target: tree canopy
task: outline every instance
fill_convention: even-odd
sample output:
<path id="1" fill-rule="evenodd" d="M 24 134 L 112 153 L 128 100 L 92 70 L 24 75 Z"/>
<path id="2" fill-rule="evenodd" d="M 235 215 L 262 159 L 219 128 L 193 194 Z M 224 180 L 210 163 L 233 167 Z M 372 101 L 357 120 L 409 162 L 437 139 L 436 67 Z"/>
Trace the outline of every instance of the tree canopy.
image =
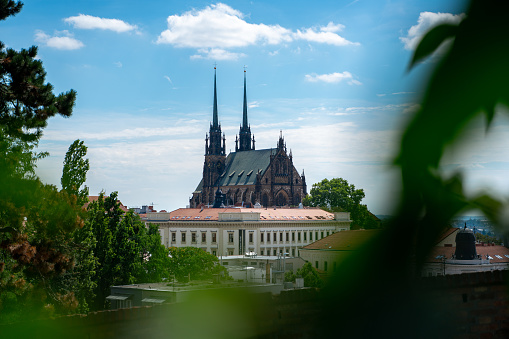
<path id="1" fill-rule="evenodd" d="M 221 272 L 225 273 L 226 269 L 222 266 L 218 264 L 218 258 L 215 256 L 199 248 L 191 247 L 169 247 L 170 261 L 170 271 L 179 281 L 189 276 L 194 280 L 211 279 L 214 274 L 220 274 Z"/>

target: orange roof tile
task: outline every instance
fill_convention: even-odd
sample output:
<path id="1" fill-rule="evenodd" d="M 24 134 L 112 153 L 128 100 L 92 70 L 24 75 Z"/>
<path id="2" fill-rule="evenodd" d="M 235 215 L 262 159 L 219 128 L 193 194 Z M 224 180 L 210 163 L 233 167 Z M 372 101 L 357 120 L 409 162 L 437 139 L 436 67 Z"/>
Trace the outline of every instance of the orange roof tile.
<path id="1" fill-rule="evenodd" d="M 270 208 L 215 208 L 181 208 L 170 212 L 170 221 L 193 221 L 197 220 L 204 221 L 218 221 L 219 217 L 219 213 L 230 213 L 253 212 L 260 213 L 260 220 L 286 221 L 303 220 L 334 220 L 334 214 L 317 208 L 307 208 L 303 209 L 293 208 L 276 208 L 278 209 Z"/>
<path id="2" fill-rule="evenodd" d="M 351 230 L 349 231 L 341 231 L 330 235 L 315 242 L 303 247 L 302 249 L 315 250 L 357 250 L 361 246 L 370 240 L 378 234 L 380 234 L 380 230 Z"/>

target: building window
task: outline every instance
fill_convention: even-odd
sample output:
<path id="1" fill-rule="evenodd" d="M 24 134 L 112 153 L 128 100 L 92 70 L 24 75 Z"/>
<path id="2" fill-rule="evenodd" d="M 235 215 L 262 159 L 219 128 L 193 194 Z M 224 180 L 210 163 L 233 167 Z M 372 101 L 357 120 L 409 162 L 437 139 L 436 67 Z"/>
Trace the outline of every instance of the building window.
<path id="1" fill-rule="evenodd" d="M 276 256 L 277 255 L 277 251 L 275 248 L 273 251 L 273 256 Z"/>
<path id="2" fill-rule="evenodd" d="M 172 237 L 171 235 L 172 242 L 176 242 L 176 232 L 172 232 Z"/>
<path id="3" fill-rule="evenodd" d="M 264 241 L 264 233 L 261 233 L 260 236 L 260 242 L 263 243 Z"/>
<path id="4" fill-rule="evenodd" d="M 288 243 L 289 239 L 289 234 L 290 233 L 286 232 L 286 240 Z"/>
<path id="5" fill-rule="evenodd" d="M 270 233 L 267 233 L 267 242 L 270 242 Z"/>
<path id="6" fill-rule="evenodd" d="M 295 257 L 295 250 L 296 249 L 292 248 L 292 257 Z"/>
<path id="7" fill-rule="evenodd" d="M 191 236 L 191 241 L 192 243 L 196 243 L 196 233 L 192 232 L 191 234 L 192 238 Z"/>
<path id="8" fill-rule="evenodd" d="M 309 234 L 309 238 L 311 242 L 313 239 L 313 234 L 310 230 Z"/>
<path id="9" fill-rule="evenodd" d="M 329 232 L 328 230 L 326 233 L 326 234 L 328 237 L 330 233 Z"/>
<path id="10" fill-rule="evenodd" d="M 324 261 L 324 271 L 327 271 L 327 267 L 328 269 L 327 265 L 327 261 Z"/>
<path id="11" fill-rule="evenodd" d="M 292 242 L 295 242 L 295 232 L 292 232 Z"/>
<path id="12" fill-rule="evenodd" d="M 201 237 L 201 241 L 202 243 L 206 243 L 206 233 L 204 232 L 202 232 Z"/>
<path id="13" fill-rule="evenodd" d="M 318 261 L 315 261 L 315 268 L 317 268 L 318 270 L 319 266 Z"/>
<path id="14" fill-rule="evenodd" d="M 303 232 L 303 237 L 304 241 L 307 241 L 307 232 Z"/>
<path id="15" fill-rule="evenodd" d="M 217 252 L 214 250 L 213 249 L 212 254 L 215 256 L 217 256 Z"/>
<path id="16" fill-rule="evenodd" d="M 234 236 L 233 232 L 229 232 L 228 235 L 228 241 L 229 243 L 233 243 L 234 241 Z"/>
<path id="17" fill-rule="evenodd" d="M 228 252 L 228 256 L 229 254 L 230 256 L 233 255 L 233 250 L 229 250 Z"/>
<path id="18" fill-rule="evenodd" d="M 273 237 L 273 241 L 276 242 L 277 242 L 277 234 L 278 233 L 274 232 Z"/>
<path id="19" fill-rule="evenodd" d="M 318 231 L 316 231 L 315 234 L 315 241 L 319 240 L 318 239 Z"/>
<path id="20" fill-rule="evenodd" d="M 181 239 L 182 243 L 185 243 L 186 241 L 186 233 L 184 232 L 182 233 L 181 234 Z"/>
<path id="21" fill-rule="evenodd" d="M 325 232 L 321 231 L 321 239 L 324 238 L 324 233 Z"/>
<path id="22" fill-rule="evenodd" d="M 261 250 L 260 253 L 262 257 L 264 254 L 264 250 Z"/>
<path id="23" fill-rule="evenodd" d="M 252 243 L 253 241 L 253 233 L 250 232 L 249 235 L 249 243 Z"/>
<path id="24" fill-rule="evenodd" d="M 217 236 L 216 232 L 213 232 L 212 235 L 212 243 L 216 243 L 217 241 Z"/>
<path id="25" fill-rule="evenodd" d="M 282 242 L 283 242 L 283 234 L 284 233 L 280 232 L 280 237 L 279 241 Z"/>

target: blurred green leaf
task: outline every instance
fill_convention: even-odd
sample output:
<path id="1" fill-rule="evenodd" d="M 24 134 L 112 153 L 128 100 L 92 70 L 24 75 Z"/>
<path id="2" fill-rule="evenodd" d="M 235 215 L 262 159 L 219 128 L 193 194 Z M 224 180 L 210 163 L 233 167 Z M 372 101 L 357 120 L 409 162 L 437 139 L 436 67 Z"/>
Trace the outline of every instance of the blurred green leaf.
<path id="1" fill-rule="evenodd" d="M 415 51 L 411 61 L 408 67 L 408 71 L 418 62 L 427 57 L 437 50 L 438 48 L 446 39 L 454 37 L 457 32 L 458 26 L 453 24 L 445 23 L 434 27 L 428 31 L 419 43 Z"/>

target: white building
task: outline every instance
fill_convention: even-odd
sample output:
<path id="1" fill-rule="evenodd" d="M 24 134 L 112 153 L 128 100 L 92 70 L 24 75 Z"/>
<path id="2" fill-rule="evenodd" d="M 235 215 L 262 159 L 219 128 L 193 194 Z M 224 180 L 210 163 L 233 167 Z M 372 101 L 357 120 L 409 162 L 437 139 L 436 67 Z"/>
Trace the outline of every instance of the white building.
<path id="1" fill-rule="evenodd" d="M 248 252 L 255 253 L 259 256 L 274 256 L 285 254 L 290 257 L 296 257 L 300 248 L 339 231 L 350 230 L 350 212 L 330 213 L 317 208 L 272 208 L 268 209 L 258 208 L 182 208 L 168 213 L 148 213 L 143 220 L 147 223 L 157 224 L 161 233 L 162 243 L 168 247 L 181 247 L 190 246 L 200 248 L 216 256 L 243 255 Z"/>

